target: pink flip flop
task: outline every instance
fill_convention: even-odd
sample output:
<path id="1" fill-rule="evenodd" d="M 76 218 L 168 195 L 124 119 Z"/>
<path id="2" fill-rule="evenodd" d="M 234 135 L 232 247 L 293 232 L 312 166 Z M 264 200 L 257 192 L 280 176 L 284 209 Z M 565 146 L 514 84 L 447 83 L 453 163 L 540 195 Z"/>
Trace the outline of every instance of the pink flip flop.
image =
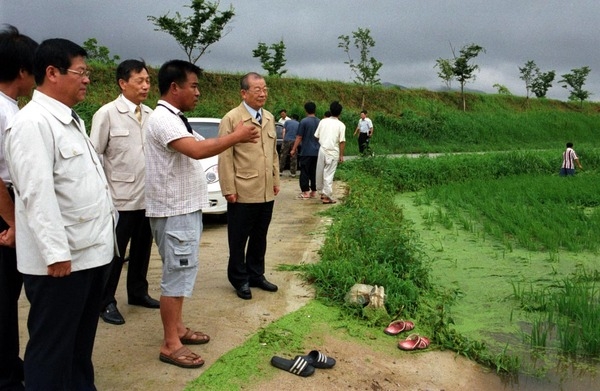
<path id="1" fill-rule="evenodd" d="M 398 320 L 391 322 L 384 330 L 385 334 L 394 336 L 404 331 L 409 331 L 414 329 L 414 323 L 410 321 Z"/>
<path id="2" fill-rule="evenodd" d="M 405 340 L 398 343 L 398 348 L 402 350 L 409 351 L 422 349 L 426 349 L 430 344 L 430 340 L 426 337 L 422 337 L 417 334 L 411 334 Z"/>

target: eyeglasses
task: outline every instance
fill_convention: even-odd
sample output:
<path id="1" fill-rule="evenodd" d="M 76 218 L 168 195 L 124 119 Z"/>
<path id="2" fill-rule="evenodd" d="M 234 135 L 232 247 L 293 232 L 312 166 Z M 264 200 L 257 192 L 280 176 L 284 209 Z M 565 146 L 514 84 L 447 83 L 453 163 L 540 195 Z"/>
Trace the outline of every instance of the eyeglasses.
<path id="1" fill-rule="evenodd" d="M 266 87 L 262 88 L 256 87 L 257 88 L 248 89 L 246 90 L 254 94 L 259 94 L 262 92 L 266 94 L 268 94 L 269 89 Z"/>
<path id="2" fill-rule="evenodd" d="M 61 70 L 75 74 L 82 78 L 85 77 L 89 78 L 91 74 L 91 71 L 89 70 L 84 70 L 78 71 L 70 69 L 67 69 L 61 68 Z"/>

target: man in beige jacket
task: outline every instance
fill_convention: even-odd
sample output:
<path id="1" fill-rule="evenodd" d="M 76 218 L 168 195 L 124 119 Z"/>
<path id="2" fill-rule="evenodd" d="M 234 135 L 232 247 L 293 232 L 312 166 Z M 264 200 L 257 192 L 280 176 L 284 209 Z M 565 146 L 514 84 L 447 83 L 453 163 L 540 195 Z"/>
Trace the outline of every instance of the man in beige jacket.
<path id="1" fill-rule="evenodd" d="M 263 109 L 268 93 L 264 78 L 256 73 L 248 73 L 241 80 L 241 94 L 243 101 L 239 106 L 231 110 L 222 118 L 219 129 L 219 137 L 230 134 L 239 122 L 256 126 L 260 133 L 260 142 L 254 143 L 237 144 L 219 154 L 219 174 L 221 190 L 228 203 L 228 236 L 229 248 L 228 279 L 235 289 L 237 296 L 247 301 L 252 298 L 250 287 L 256 287 L 271 292 L 277 291 L 278 287 L 265 278 L 265 256 L 267 241 L 267 234 L 272 215 L 275 197 L 278 193 L 280 184 L 279 171 L 279 162 L 276 145 L 275 119 L 271 113 Z"/>
<path id="2" fill-rule="evenodd" d="M 152 110 L 141 102 L 147 98 L 150 86 L 150 78 L 145 62 L 137 60 L 125 60 L 117 66 L 116 77 L 121 93 L 116 99 L 100 108 L 93 116 L 90 138 L 96 150 L 103 158 L 103 166 L 109 185 L 114 204 L 119 213 L 119 218 L 116 231 L 119 254 L 111 261 L 111 270 L 103 296 L 102 308 L 100 316 L 107 323 L 118 325 L 126 322 L 117 307 L 115 296 L 125 258 L 125 251 L 129 243 L 129 265 L 127 275 L 127 288 L 128 304 L 151 308 L 159 308 L 159 302 L 149 296 L 147 275 L 152 243 L 152 236 L 149 221 L 145 214 L 145 168 L 144 145 L 145 137 L 143 127 Z"/>

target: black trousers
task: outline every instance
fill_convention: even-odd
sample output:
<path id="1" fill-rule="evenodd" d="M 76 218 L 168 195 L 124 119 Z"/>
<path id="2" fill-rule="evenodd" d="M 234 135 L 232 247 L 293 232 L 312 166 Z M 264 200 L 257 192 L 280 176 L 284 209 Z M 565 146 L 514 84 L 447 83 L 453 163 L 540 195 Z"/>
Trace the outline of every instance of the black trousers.
<path id="1" fill-rule="evenodd" d="M 117 244 L 120 256 L 115 256 L 111 263 L 109 275 L 102 301 L 102 309 L 111 303 L 116 303 L 115 295 L 121 274 L 124 262 L 124 256 L 129 243 L 129 262 L 127 274 L 127 292 L 129 300 L 142 298 L 148 294 L 148 286 L 147 275 L 152 243 L 152 235 L 149 220 L 145 215 L 145 210 L 136 210 L 134 211 L 120 211 L 116 231 Z"/>
<path id="2" fill-rule="evenodd" d="M 10 247 L 0 246 L 0 390 L 23 390 L 22 382 L 24 377 L 23 370 L 23 362 L 19 356 L 18 302 L 22 287 L 23 281 L 22 276 L 17 269 L 16 250 Z M 5 230 L 9 227 L 4 220 L 0 218 L 0 232 Z M 9 189 L 10 196 L 14 198 L 13 192 Z"/>
<path id="3" fill-rule="evenodd" d="M 30 304 L 30 310 L 27 323 L 30 337 L 26 347 L 24 364 L 27 389 L 48 391 L 59 390 L 95 390 L 92 357 L 93 348 L 100 311 L 101 293 L 105 283 L 109 266 L 105 266 L 74 272 L 68 276 L 59 278 L 35 275 L 23 275 L 25 291 Z"/>
<path id="4" fill-rule="evenodd" d="M 358 140 L 359 152 L 362 153 L 363 153 L 365 148 L 366 148 L 366 144 L 368 137 L 368 133 L 366 133 L 360 132 L 359 135 Z"/>
<path id="5" fill-rule="evenodd" d="M 300 177 L 299 181 L 301 190 L 302 192 L 313 191 L 317 191 L 316 184 L 316 169 L 318 157 L 316 156 L 300 156 Z"/>
<path id="6" fill-rule="evenodd" d="M 0 390 L 23 390 L 22 382 L 23 378 L 23 362 L 19 356 L 18 302 L 22 286 L 22 275 L 17 271 L 16 254 L 15 248 L 0 246 Z M 7 225 L 0 218 L 0 231 L 6 230 Z"/>
<path id="7" fill-rule="evenodd" d="M 246 282 L 257 281 L 264 277 L 265 267 L 265 256 L 267 245 L 267 235 L 273 211 L 274 201 L 262 203 L 228 203 L 228 235 L 229 251 L 228 278 L 230 282 L 236 289 Z"/>

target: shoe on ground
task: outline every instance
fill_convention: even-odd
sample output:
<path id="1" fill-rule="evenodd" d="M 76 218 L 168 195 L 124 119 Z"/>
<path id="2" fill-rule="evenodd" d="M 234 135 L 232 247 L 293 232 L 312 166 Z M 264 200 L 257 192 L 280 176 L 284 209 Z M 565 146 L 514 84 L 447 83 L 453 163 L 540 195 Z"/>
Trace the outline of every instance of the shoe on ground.
<path id="1" fill-rule="evenodd" d="M 125 323 L 124 319 L 117 308 L 115 303 L 109 303 L 103 310 L 99 316 L 107 323 L 117 325 L 121 325 Z"/>
<path id="2" fill-rule="evenodd" d="M 158 300 L 151 298 L 147 293 L 146 295 L 140 298 L 131 298 L 128 300 L 128 304 L 138 306 L 155 309 L 160 308 L 160 303 Z"/>
<path id="3" fill-rule="evenodd" d="M 268 281 L 264 278 L 255 281 L 251 281 L 249 285 L 251 287 L 256 287 L 266 291 L 272 292 L 276 292 L 278 290 L 278 286 Z"/>
<path id="4" fill-rule="evenodd" d="M 252 299 L 252 294 L 248 283 L 245 283 L 235 290 L 238 297 L 245 300 L 249 300 Z"/>

